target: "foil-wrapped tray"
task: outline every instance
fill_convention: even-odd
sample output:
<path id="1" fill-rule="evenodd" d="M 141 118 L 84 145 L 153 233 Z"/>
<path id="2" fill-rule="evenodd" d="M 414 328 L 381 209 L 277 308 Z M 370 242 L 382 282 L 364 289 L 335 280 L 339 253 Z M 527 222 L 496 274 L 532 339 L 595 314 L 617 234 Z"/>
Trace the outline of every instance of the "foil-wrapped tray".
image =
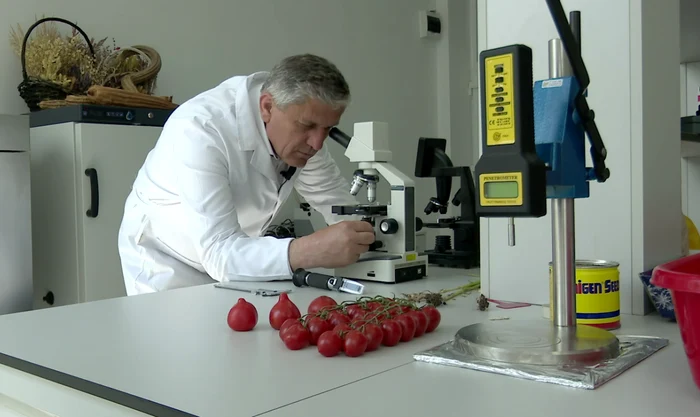
<path id="1" fill-rule="evenodd" d="M 477 356 L 464 340 L 457 334 L 452 340 L 427 350 L 414 354 L 414 360 L 423 362 L 469 369 L 547 383 L 562 385 L 576 388 L 593 390 L 616 377 L 669 344 L 668 339 L 644 336 L 618 336 L 620 352 L 616 357 L 592 364 L 567 364 L 547 365 L 528 363 L 518 363 L 498 361 L 481 356 Z"/>

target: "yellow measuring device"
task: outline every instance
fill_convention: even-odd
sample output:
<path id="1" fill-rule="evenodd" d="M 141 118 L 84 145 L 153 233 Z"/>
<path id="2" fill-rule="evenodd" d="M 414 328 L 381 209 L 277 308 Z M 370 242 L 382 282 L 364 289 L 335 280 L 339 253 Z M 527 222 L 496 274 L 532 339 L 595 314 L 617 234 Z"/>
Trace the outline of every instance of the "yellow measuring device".
<path id="1" fill-rule="evenodd" d="M 536 153 L 534 131 L 532 49 L 524 45 L 513 45 L 484 51 L 480 55 L 481 77 L 482 131 L 482 154 L 474 169 L 479 195 L 476 206 L 476 214 L 481 217 L 540 217 L 546 215 L 546 166 Z"/>

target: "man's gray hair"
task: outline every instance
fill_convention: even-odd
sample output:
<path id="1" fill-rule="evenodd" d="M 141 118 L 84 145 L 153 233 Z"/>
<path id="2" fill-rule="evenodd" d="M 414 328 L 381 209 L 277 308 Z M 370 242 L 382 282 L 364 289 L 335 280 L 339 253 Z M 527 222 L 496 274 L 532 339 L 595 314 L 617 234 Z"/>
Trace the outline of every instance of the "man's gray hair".
<path id="1" fill-rule="evenodd" d="M 349 87 L 343 75 L 335 65 L 326 59 L 312 54 L 303 54 L 287 57 L 273 67 L 262 87 L 262 92 L 267 92 L 271 95 L 277 106 L 283 109 L 290 105 L 303 103 L 310 99 L 316 99 L 335 108 L 345 107 L 349 104 L 350 98 Z"/>

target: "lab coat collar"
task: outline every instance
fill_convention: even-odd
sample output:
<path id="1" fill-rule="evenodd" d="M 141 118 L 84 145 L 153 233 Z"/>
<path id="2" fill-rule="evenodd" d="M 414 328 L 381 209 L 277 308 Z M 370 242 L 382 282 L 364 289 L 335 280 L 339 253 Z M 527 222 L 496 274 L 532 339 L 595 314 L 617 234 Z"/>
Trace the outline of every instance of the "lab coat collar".
<path id="1" fill-rule="evenodd" d="M 273 163 L 274 152 L 267 136 L 259 107 L 262 83 L 267 79 L 268 72 L 259 72 L 251 75 L 247 78 L 244 88 L 238 89 L 236 100 L 236 111 L 238 122 L 238 134 L 242 150 L 252 151 L 250 162 L 254 168 L 276 183 L 278 179 L 278 174 Z"/>

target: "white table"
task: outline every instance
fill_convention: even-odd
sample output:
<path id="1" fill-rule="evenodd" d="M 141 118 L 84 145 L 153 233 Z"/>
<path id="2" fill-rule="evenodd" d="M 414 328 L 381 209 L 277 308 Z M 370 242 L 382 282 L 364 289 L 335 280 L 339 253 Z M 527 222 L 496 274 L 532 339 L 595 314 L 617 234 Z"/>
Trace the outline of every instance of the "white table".
<path id="1" fill-rule="evenodd" d="M 504 315 L 513 319 L 541 316 L 541 307 L 507 310 L 491 307 L 486 313 L 477 310 L 473 295 L 441 307 L 443 321 L 436 332 L 392 348 L 382 348 L 359 358 L 323 358 L 313 347 L 302 351 L 288 351 L 267 321 L 267 314 L 277 298 L 264 298 L 244 293 L 204 286 L 153 294 L 87 303 L 0 317 L 0 352 L 95 384 L 85 383 L 89 392 L 101 383 L 102 391 L 93 396 L 6 366 L 0 366 L 0 393 L 59 416 L 139 416 L 143 415 L 252 416 L 325 416 L 331 404 L 335 415 L 358 415 L 345 405 L 358 395 L 366 402 L 374 393 L 383 392 L 372 404 L 379 406 L 385 402 L 394 410 L 403 410 L 404 415 L 454 414 L 480 410 L 480 402 L 492 398 L 481 411 L 489 411 L 489 402 L 499 410 L 520 410 L 526 399 L 534 409 L 547 411 L 547 403 L 562 394 L 561 404 L 571 400 L 589 406 L 599 398 L 607 398 L 616 407 L 629 403 L 632 395 L 648 402 L 640 405 L 647 413 L 636 416 L 659 415 L 647 404 L 656 400 L 645 392 L 655 386 L 659 402 L 677 407 L 666 410 L 668 416 L 679 415 L 690 407 L 700 410 L 700 394 L 691 382 L 676 325 L 653 317 L 624 317 L 622 333 L 659 335 L 671 339 L 671 345 L 595 392 L 585 392 L 484 373 L 413 362 L 413 354 L 449 340 L 464 325 Z M 470 271 L 431 268 L 430 278 L 400 285 L 369 284 L 368 294 L 391 294 L 451 288 L 467 283 L 475 273 Z M 260 318 L 254 332 L 235 333 L 226 326 L 226 312 L 242 296 L 257 306 Z M 307 288 L 293 288 L 291 298 L 303 311 L 311 300 L 320 295 L 330 295 L 339 300 L 355 297 Z M 251 287 L 289 288 L 291 283 L 246 284 Z M 130 408 L 102 399 L 100 395 L 127 404 Z M 495 401 L 505 395 L 513 400 Z"/>
<path id="2" fill-rule="evenodd" d="M 394 416 L 438 416 L 443 417 L 490 416 L 597 417 L 626 415 L 636 417 L 682 417 L 697 416 L 700 411 L 700 392 L 692 380 L 677 328 L 657 316 L 645 318 L 623 316 L 623 327 L 614 333 L 659 336 L 669 338 L 671 344 L 594 391 L 578 389 L 481 372 L 419 362 L 412 362 L 391 370 L 265 414 L 264 417 L 311 417 L 329 415 L 336 417 L 346 417 L 383 415 L 375 410 L 385 407 Z M 538 309 L 531 307 L 519 312 L 517 316 L 537 315 Z M 349 404 L 348 400 L 356 400 L 356 405 Z"/>

